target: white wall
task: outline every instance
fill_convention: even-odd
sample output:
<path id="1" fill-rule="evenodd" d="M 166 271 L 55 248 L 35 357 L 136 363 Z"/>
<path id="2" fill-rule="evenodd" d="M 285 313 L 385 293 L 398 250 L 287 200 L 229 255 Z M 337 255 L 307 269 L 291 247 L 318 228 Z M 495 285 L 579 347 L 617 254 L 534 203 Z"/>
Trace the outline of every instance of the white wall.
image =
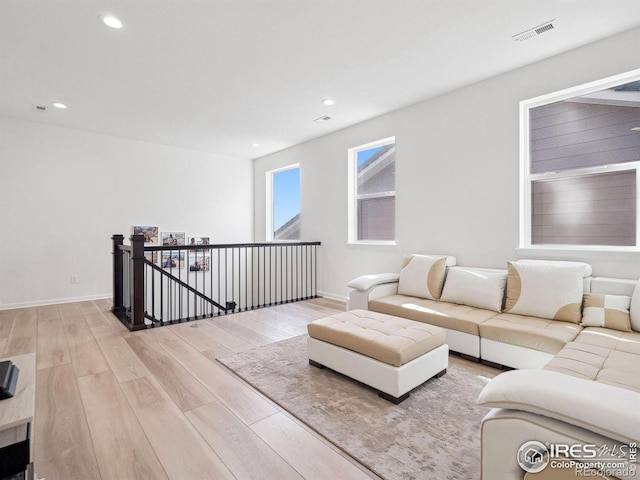
<path id="1" fill-rule="evenodd" d="M 161 231 L 185 231 L 188 236 L 210 236 L 212 243 L 247 242 L 253 239 L 253 192 L 252 163 L 249 159 L 228 158 L 206 153 L 4 118 L 0 118 L 0 309 L 97 297 L 110 296 L 112 291 L 111 254 L 111 234 L 122 233 L 128 241 L 132 225 L 158 225 Z M 78 275 L 79 284 L 70 284 L 70 275 Z"/>
<path id="2" fill-rule="evenodd" d="M 416 252 L 451 254 L 457 256 L 459 264 L 473 266 L 506 267 L 506 261 L 517 258 L 519 210 L 519 101 L 640 68 L 640 29 L 635 29 L 602 41 L 452 92 L 255 161 L 255 223 L 256 241 L 264 240 L 265 222 L 265 171 L 294 163 L 301 163 L 301 224 L 303 241 L 321 240 L 319 289 L 328 295 L 345 298 L 348 294 L 347 281 L 360 274 L 399 270 L 402 255 Z M 372 247 L 347 245 L 346 183 L 347 171 L 347 149 L 392 135 L 396 136 L 397 158 L 397 247 Z M 596 275 L 635 278 L 640 277 L 640 257 L 578 255 L 565 258 L 587 261 L 592 264 Z"/>

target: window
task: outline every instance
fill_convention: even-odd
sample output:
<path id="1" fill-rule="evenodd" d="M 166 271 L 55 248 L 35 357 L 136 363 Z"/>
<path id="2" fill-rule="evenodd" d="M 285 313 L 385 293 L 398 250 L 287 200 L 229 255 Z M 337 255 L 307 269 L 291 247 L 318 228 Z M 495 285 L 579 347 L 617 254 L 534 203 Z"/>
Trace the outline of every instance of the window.
<path id="1" fill-rule="evenodd" d="M 280 169 L 267 172 L 267 228 L 266 237 L 268 241 L 300 240 L 300 168 L 298 164 Z"/>
<path id="2" fill-rule="evenodd" d="M 546 247 L 618 250 L 636 250 L 638 246 L 638 200 L 637 189 L 640 166 L 640 70 L 630 73 L 521 103 L 521 247 Z"/>
<path id="3" fill-rule="evenodd" d="M 349 184 L 349 204 L 348 208 L 349 228 L 349 235 L 348 242 L 353 243 L 361 242 L 370 243 L 394 243 L 395 236 L 395 136 L 353 148 L 348 151 L 349 172 L 348 176 Z"/>

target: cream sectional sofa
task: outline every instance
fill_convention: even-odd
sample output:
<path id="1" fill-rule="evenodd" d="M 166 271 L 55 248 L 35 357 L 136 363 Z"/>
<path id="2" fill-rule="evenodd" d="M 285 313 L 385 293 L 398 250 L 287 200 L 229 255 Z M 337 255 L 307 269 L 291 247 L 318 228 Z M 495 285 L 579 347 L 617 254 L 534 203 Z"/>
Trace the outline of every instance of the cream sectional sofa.
<path id="1" fill-rule="evenodd" d="M 348 309 L 368 309 L 439 326 L 447 331 L 447 341 L 451 350 L 472 358 L 483 360 L 514 368 L 540 368 L 555 356 L 565 344 L 573 340 L 583 328 L 578 317 L 571 321 L 556 320 L 533 315 L 517 314 L 504 309 L 508 270 L 457 266 L 455 257 L 411 255 L 404 258 L 402 274 L 382 274 L 361 276 L 349 282 L 348 286 L 352 288 L 348 303 Z M 446 259 L 441 274 L 442 286 L 431 295 L 427 293 L 418 296 L 419 288 L 411 288 L 407 282 L 420 282 L 419 275 L 405 275 L 405 270 L 421 257 Z M 591 266 L 576 262 L 549 262 L 533 260 L 522 260 L 512 263 L 525 266 L 556 269 L 571 269 L 574 286 L 579 284 L 580 292 L 572 292 L 582 299 L 582 292 L 590 292 L 593 281 Z M 634 288 L 636 282 L 630 281 L 615 284 L 615 291 Z M 601 288 L 606 288 L 606 282 L 600 282 Z"/>
<path id="2" fill-rule="evenodd" d="M 362 308 L 436 325 L 445 329 L 450 349 L 467 356 L 517 369 L 500 375 L 490 382 L 480 395 L 478 403 L 492 409 L 482 422 L 482 478 L 486 480 L 552 478 L 575 478 L 573 469 L 546 469 L 539 473 L 526 473 L 518 463 L 518 451 L 524 443 L 534 440 L 549 444 L 597 445 L 600 457 L 608 448 L 616 462 L 615 452 L 628 452 L 622 460 L 630 468 L 614 472 L 615 476 L 597 478 L 640 478 L 628 456 L 629 445 L 640 444 L 640 288 L 635 280 L 592 277 L 591 267 L 585 263 L 526 260 L 509 262 L 507 270 L 457 267 L 454 256 L 405 256 L 401 274 L 364 275 L 350 282 L 349 309 Z"/>

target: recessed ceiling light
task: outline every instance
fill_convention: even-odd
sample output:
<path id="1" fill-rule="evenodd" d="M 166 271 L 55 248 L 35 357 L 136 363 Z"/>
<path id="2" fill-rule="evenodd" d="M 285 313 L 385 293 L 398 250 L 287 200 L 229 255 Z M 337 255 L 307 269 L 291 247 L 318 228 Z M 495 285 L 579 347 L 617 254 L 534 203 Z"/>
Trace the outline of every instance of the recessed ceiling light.
<path id="1" fill-rule="evenodd" d="M 55 102 L 51 104 L 58 109 L 66 109 L 67 107 L 68 106 L 64 104 L 59 102 Z"/>
<path id="2" fill-rule="evenodd" d="M 334 105 L 335 101 L 333 99 L 327 98 L 322 101 L 323 105 L 329 106 Z"/>
<path id="3" fill-rule="evenodd" d="M 121 21 L 116 17 L 112 15 L 106 14 L 104 14 L 99 17 L 102 22 L 110 28 L 119 29 L 123 28 L 123 25 Z"/>
<path id="4" fill-rule="evenodd" d="M 261 146 L 257 143 L 252 143 L 251 146 L 254 147 L 258 147 Z"/>

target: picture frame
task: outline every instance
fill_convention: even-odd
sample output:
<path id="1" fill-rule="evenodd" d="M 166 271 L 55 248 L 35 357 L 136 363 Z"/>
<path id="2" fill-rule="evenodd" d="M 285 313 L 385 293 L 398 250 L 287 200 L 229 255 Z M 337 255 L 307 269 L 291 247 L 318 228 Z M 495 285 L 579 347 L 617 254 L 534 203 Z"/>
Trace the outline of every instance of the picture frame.
<path id="1" fill-rule="evenodd" d="M 184 246 L 185 244 L 186 235 L 185 232 L 162 232 L 162 246 Z"/>
<path id="2" fill-rule="evenodd" d="M 210 237 L 190 237 L 189 240 L 189 246 L 205 245 L 209 245 L 210 243 Z"/>
<path id="3" fill-rule="evenodd" d="M 169 251 L 162 251 L 162 263 L 161 261 L 162 268 L 169 269 L 177 268 L 178 269 L 184 268 L 185 252 L 179 251 L 167 250 Z"/>
<path id="4" fill-rule="evenodd" d="M 133 225 L 132 228 L 133 235 L 143 235 L 145 238 L 145 244 L 158 244 L 158 226 L 137 225 Z"/>
<path id="5" fill-rule="evenodd" d="M 210 271 L 210 256 L 202 253 L 190 253 L 189 258 L 188 266 L 189 272 L 199 272 Z"/>
<path id="6" fill-rule="evenodd" d="M 156 263 L 158 263 L 158 252 L 156 251 L 152 252 L 145 252 L 145 259 L 155 264 Z"/>

